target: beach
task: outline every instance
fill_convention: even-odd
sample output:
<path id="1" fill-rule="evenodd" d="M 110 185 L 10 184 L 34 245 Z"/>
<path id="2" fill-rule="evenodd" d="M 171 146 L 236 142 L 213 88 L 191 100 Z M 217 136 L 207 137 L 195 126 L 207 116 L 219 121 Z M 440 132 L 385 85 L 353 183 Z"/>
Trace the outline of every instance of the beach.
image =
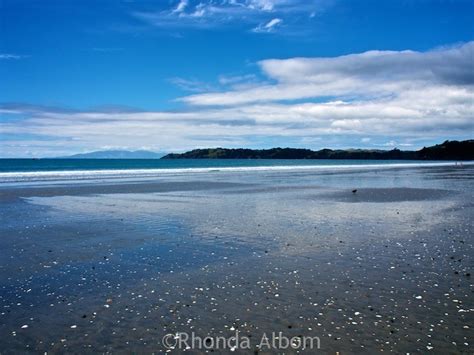
<path id="1" fill-rule="evenodd" d="M 204 350 L 224 353 L 236 349 L 239 353 L 316 352 L 301 345 L 278 350 L 261 346 L 262 335 L 279 334 L 278 338 L 318 337 L 318 352 L 333 354 L 390 352 L 399 353 L 471 353 L 473 344 L 474 308 L 472 271 L 474 264 L 474 165 L 443 163 L 422 165 L 327 167 L 323 169 L 289 166 L 283 170 L 272 167 L 227 169 L 216 167 L 186 171 L 134 173 L 78 173 L 66 176 L 51 172 L 33 176 L 17 173 L 6 174 L 0 188 L 0 351 L 4 355 L 22 352 L 41 353 L 140 353 L 181 352 L 185 350 L 162 341 L 166 335 L 181 333 L 212 338 L 237 336 L 249 338 L 249 345 L 228 349 L 208 347 Z M 185 353 L 202 353 L 202 349 L 188 349 Z"/>

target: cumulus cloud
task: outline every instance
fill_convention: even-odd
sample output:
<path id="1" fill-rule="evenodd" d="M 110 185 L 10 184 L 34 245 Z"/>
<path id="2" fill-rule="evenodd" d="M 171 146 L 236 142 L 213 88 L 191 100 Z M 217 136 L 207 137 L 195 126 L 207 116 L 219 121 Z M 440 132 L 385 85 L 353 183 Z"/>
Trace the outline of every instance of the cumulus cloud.
<path id="1" fill-rule="evenodd" d="M 246 90 L 202 94 L 182 98 L 184 102 L 195 105 L 223 105 L 246 104 L 253 102 L 306 99 L 325 96 L 348 96 L 369 97 L 398 95 L 409 90 L 417 91 L 424 88 L 443 87 L 461 87 L 474 85 L 474 41 L 458 47 L 424 52 L 406 51 L 374 51 L 331 58 L 299 58 L 262 60 L 259 64 L 263 74 L 276 83 L 271 85 L 265 85 Z"/>

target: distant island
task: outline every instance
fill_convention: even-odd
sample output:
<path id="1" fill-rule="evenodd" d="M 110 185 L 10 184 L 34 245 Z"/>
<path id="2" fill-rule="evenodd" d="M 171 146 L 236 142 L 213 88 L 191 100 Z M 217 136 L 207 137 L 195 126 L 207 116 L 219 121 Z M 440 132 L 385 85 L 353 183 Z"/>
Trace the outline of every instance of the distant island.
<path id="1" fill-rule="evenodd" d="M 423 148 L 417 151 L 403 151 L 398 149 L 388 150 L 379 150 L 357 149 L 340 150 L 324 149 L 316 151 L 305 149 L 290 148 L 254 149 L 235 149 L 219 148 L 197 149 L 183 153 L 172 153 L 166 155 L 160 159 L 352 159 L 411 160 L 474 160 L 474 140 L 466 140 L 464 141 L 446 141 L 441 144 Z"/>
<path id="2" fill-rule="evenodd" d="M 132 151 L 122 150 L 106 150 L 104 151 L 96 151 L 87 153 L 71 155 L 71 156 L 58 157 L 54 159 L 160 159 L 164 155 L 159 153 L 143 150 Z"/>

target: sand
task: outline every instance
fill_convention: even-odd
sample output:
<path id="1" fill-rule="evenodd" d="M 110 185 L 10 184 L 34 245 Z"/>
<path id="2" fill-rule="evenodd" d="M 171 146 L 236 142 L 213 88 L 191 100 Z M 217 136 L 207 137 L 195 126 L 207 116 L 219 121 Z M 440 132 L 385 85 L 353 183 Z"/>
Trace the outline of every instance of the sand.
<path id="1" fill-rule="evenodd" d="M 329 173 L 307 172 L 250 172 L 238 174 L 199 174 L 148 181 L 67 184 L 63 185 L 0 187 L 0 352 L 134 352 L 145 353 L 165 351 L 161 339 L 166 333 L 193 332 L 200 336 L 230 336 L 236 333 L 250 338 L 251 346 L 240 353 L 272 353 L 267 349 L 257 349 L 263 333 L 281 332 L 288 337 L 318 336 L 322 353 L 369 353 L 391 351 L 397 353 L 470 353 L 473 341 L 474 309 L 472 271 L 474 259 L 472 166 L 378 170 Z"/>

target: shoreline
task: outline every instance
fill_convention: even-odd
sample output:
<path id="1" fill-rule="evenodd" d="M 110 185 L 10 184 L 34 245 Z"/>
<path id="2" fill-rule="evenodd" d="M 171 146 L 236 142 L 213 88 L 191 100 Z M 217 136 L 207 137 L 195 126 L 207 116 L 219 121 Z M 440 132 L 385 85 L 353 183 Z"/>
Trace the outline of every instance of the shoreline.
<path id="1" fill-rule="evenodd" d="M 353 164 L 317 165 L 284 165 L 262 166 L 210 167 L 168 168 L 130 169 L 116 169 L 74 170 L 64 170 L 4 172 L 0 172 L 0 183 L 21 182 L 29 178 L 27 182 L 47 180 L 53 180 L 59 178 L 63 178 L 68 180 L 81 179 L 134 177 L 158 177 L 161 175 L 176 175 L 189 173 L 193 174 L 208 173 L 242 172 L 303 171 L 319 170 L 332 171 L 330 170 L 342 171 L 380 169 L 410 168 L 437 167 L 461 167 L 474 165 L 473 161 L 459 163 L 454 161 L 448 162 L 431 162 L 425 163 L 415 162 L 411 163 Z"/>

